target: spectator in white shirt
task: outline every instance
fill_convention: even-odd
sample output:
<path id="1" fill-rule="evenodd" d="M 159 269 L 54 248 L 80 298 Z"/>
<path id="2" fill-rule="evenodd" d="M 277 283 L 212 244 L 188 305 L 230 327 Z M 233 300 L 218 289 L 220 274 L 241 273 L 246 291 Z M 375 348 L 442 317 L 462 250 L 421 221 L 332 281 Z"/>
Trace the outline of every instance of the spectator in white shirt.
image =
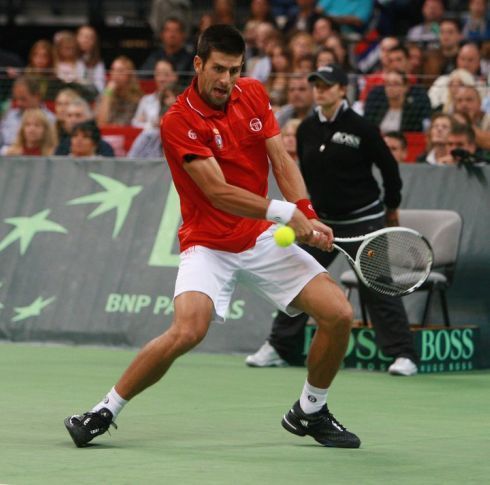
<path id="1" fill-rule="evenodd" d="M 157 61 L 154 71 L 154 78 L 156 86 L 156 92 L 143 96 L 139 102 L 136 112 L 131 122 L 132 126 L 140 127 L 145 130 L 153 128 L 158 125 L 160 114 L 160 98 L 162 93 L 169 88 L 176 85 L 178 77 L 171 63 L 164 60 Z"/>

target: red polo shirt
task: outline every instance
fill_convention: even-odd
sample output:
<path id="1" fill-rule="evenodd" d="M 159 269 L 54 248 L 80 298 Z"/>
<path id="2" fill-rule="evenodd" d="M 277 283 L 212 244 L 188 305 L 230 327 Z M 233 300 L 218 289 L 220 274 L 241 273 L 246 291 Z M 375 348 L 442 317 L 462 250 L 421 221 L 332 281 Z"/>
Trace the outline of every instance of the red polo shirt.
<path id="1" fill-rule="evenodd" d="M 257 238 L 271 223 L 267 221 L 240 217 L 215 208 L 183 168 L 188 155 L 202 159 L 214 157 L 220 166 L 227 182 L 263 197 L 267 197 L 269 164 L 265 143 L 266 139 L 279 134 L 280 130 L 270 106 L 267 93 L 258 81 L 240 77 L 234 88 L 224 111 L 214 109 L 205 103 L 198 93 L 195 79 L 161 120 L 162 144 L 180 199 L 183 223 L 179 230 L 181 252 L 195 244 L 230 252 L 241 252 L 254 246 Z"/>

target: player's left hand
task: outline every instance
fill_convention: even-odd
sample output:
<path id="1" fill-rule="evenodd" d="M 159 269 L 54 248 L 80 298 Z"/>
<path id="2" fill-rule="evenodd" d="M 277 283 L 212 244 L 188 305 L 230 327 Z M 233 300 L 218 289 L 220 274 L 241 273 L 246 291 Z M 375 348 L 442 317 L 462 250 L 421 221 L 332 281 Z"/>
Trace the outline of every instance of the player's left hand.
<path id="1" fill-rule="evenodd" d="M 387 227 L 392 227 L 399 226 L 399 213 L 398 209 L 388 209 L 387 207 L 385 214 L 385 222 Z"/>
<path id="2" fill-rule="evenodd" d="M 312 223 L 314 231 L 312 235 L 305 242 L 309 245 L 325 251 L 331 252 L 334 248 L 333 243 L 334 238 L 333 231 L 330 227 L 317 220 L 311 219 L 310 222 Z"/>

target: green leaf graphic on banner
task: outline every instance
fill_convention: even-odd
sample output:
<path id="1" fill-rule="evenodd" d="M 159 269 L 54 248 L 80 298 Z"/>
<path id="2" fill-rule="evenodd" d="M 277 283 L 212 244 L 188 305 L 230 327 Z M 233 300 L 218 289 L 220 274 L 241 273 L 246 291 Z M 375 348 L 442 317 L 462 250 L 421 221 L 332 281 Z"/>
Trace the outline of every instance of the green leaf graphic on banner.
<path id="1" fill-rule="evenodd" d="M 106 191 L 87 195 L 71 200 L 66 204 L 71 205 L 101 203 L 87 218 L 92 219 L 113 209 L 116 209 L 116 220 L 113 232 L 113 239 L 117 237 L 124 224 L 124 222 L 131 207 L 133 198 L 141 192 L 143 186 L 128 186 L 116 180 L 109 177 L 94 173 L 89 173 L 89 176 L 105 188 Z"/>
<path id="2" fill-rule="evenodd" d="M 67 230 L 62 226 L 54 222 L 47 219 L 47 217 L 51 211 L 47 209 L 29 217 L 20 217 L 8 218 L 3 221 L 6 223 L 16 226 L 0 243 L 0 252 L 18 239 L 20 242 L 20 251 L 21 255 L 24 255 L 35 234 L 39 232 L 50 232 L 67 233 Z"/>
<path id="3" fill-rule="evenodd" d="M 24 320 L 31 317 L 38 316 L 41 314 L 42 310 L 56 299 L 54 296 L 45 300 L 41 297 L 39 297 L 28 306 L 24 307 L 19 307 L 13 308 L 17 314 L 11 321 L 14 322 Z"/>

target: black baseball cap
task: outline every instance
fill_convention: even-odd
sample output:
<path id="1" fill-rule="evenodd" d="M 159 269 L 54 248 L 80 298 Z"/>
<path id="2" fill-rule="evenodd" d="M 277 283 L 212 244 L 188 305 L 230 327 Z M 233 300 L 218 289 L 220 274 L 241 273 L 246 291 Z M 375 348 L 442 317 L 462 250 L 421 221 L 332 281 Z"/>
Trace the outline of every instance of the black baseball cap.
<path id="1" fill-rule="evenodd" d="M 320 67 L 316 72 L 311 73 L 308 77 L 308 82 L 314 82 L 318 79 L 324 82 L 329 85 L 333 85 L 338 84 L 345 87 L 348 83 L 348 78 L 346 74 L 340 66 L 336 64 L 330 64 L 325 66 Z"/>

